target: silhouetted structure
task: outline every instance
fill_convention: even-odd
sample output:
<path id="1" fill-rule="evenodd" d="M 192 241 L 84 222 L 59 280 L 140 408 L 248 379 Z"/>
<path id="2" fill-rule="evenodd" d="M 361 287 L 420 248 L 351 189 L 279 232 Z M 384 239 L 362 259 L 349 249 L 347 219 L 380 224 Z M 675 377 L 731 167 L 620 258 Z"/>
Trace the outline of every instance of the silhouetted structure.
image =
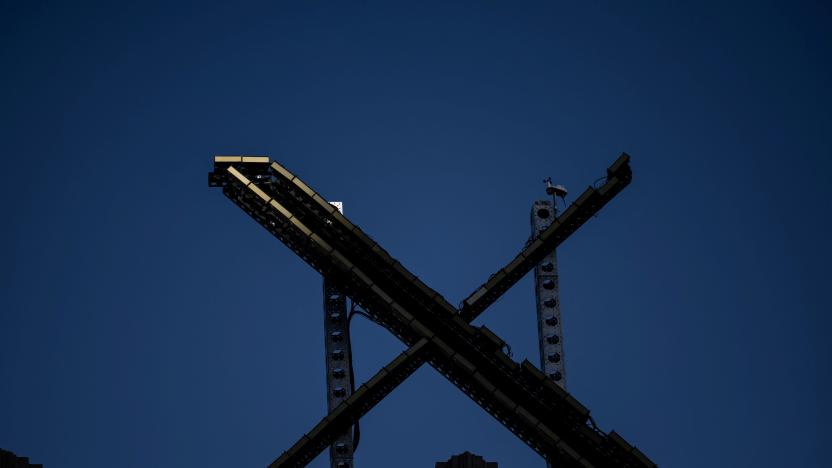
<path id="1" fill-rule="evenodd" d="M 534 269 L 540 360 L 540 368 L 548 377 L 565 390 L 566 386 L 566 375 L 560 305 L 557 259 L 556 253 L 553 249 Z M 531 215 L 532 239 L 539 237 L 555 219 L 557 212 L 556 206 L 552 201 L 540 200 L 533 204 Z"/>
<path id="2" fill-rule="evenodd" d="M 332 411 L 346 399 L 352 395 L 353 389 L 352 361 L 349 330 L 349 319 L 346 301 L 346 296 L 324 278 L 324 332 L 326 375 L 327 398 L 328 412 Z M 352 428 L 347 428 L 337 435 L 331 444 L 330 451 L 330 468 L 352 468 L 354 444 Z"/>
<path id="3" fill-rule="evenodd" d="M 349 324 L 350 320 L 350 312 L 347 307 L 347 298 L 338 288 L 324 277 L 323 285 L 324 313 L 324 332 L 327 406 L 329 413 L 353 394 L 354 386 Z M 353 440 L 353 428 L 347 428 L 335 437 L 330 447 L 330 468 L 350 468 L 354 467 L 353 452 L 356 447 L 357 440 Z M 340 202 L 331 202 L 341 213 L 344 205 Z"/>
<path id="4" fill-rule="evenodd" d="M 0 468 L 43 468 L 43 464 L 31 464 L 28 457 L 18 457 L 12 452 L 0 449 Z"/>
<path id="5" fill-rule="evenodd" d="M 447 462 L 436 462 L 435 468 L 498 468 L 498 464 L 495 462 L 488 462 L 479 456 L 466 451 L 467 452 L 451 457 Z"/>
<path id="6" fill-rule="evenodd" d="M 564 352 L 564 343 L 560 305 L 558 268 L 556 251 L 552 250 L 534 269 L 540 360 L 540 368 L 546 376 L 566 391 L 566 374 Z M 532 239 L 539 237 L 556 218 L 558 212 L 557 205 L 557 199 L 554 195 L 552 200 L 538 200 L 532 205 L 531 218 Z M 546 468 L 552 468 L 552 464 L 547 461 Z M 560 186 L 563 196 L 567 192 Z M 547 184 L 551 186 L 550 178 Z"/>
<path id="7" fill-rule="evenodd" d="M 519 364 L 507 356 L 505 342 L 485 326 L 469 324 L 627 186 L 632 178 L 628 155 L 623 154 L 607 170 L 604 184 L 588 187 L 555 221 L 528 243 L 514 259 L 494 273 L 456 308 L 405 268 L 401 263 L 289 170 L 265 156 L 216 156 L 208 184 L 222 189 L 223 194 L 360 306 L 366 315 L 405 343 L 409 348 L 359 388 L 269 466 L 273 468 L 305 466 L 424 363 L 428 363 L 539 454 L 560 468 L 609 467 L 654 468 L 656 464 L 614 432 L 605 433 L 595 426 L 588 409 L 527 360 Z"/>

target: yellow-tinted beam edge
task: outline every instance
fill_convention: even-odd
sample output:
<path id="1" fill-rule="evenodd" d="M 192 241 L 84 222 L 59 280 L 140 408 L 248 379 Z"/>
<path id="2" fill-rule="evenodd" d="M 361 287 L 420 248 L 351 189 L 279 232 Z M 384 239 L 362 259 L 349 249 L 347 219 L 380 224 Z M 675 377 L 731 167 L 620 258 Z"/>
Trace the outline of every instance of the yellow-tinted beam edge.
<path id="1" fill-rule="evenodd" d="M 217 163 L 233 163 L 238 162 L 236 163 L 242 162 L 242 157 L 240 156 L 215 156 L 214 158 L 214 162 Z"/>

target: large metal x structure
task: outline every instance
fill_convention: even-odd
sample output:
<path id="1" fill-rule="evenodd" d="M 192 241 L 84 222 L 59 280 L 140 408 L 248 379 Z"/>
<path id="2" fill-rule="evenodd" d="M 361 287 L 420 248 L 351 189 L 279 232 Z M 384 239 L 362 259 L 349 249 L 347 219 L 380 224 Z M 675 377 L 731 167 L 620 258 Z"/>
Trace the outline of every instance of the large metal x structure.
<path id="1" fill-rule="evenodd" d="M 622 154 L 607 170 L 606 181 L 599 187 L 588 187 L 550 226 L 529 242 L 516 257 L 455 308 L 416 277 L 310 187 L 283 166 L 262 156 L 216 156 L 208 185 L 222 188 L 225 195 L 365 310 L 372 318 L 410 347 L 359 388 L 268 467 L 305 466 L 332 442 L 336 436 L 349 428 L 424 363 L 427 362 L 547 460 L 560 467 L 656 467 L 644 454 L 613 431 L 605 434 L 594 425 L 586 408 L 529 362 L 515 363 L 504 351 L 504 342 L 485 326 L 475 327 L 468 323 L 474 319 L 630 183 L 632 175 L 628 155 Z"/>

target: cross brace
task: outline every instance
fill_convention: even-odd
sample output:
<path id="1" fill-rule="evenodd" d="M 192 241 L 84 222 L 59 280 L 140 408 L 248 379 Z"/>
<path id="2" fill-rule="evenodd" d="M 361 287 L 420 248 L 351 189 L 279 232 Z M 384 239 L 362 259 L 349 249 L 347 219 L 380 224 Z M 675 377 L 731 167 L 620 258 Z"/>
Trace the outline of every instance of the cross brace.
<path id="1" fill-rule="evenodd" d="M 517 364 L 503 352 L 503 341 L 484 326 L 477 328 L 468 324 L 628 184 L 631 179 L 628 155 L 624 154 L 607 170 L 607 180 L 598 190 L 590 186 L 571 206 L 516 257 L 463 302 L 459 311 L 392 258 L 386 251 L 283 166 L 264 157 L 216 156 L 214 170 L 209 176 L 209 185 L 222 187 L 224 194 L 363 308 L 378 322 L 410 347 L 331 412 L 324 420 L 270 466 L 304 466 L 330 443 L 335 434 L 349 427 L 423 363 L 427 362 L 550 462 L 566 467 L 651 467 L 655 464 L 613 432 L 607 435 L 588 425 L 589 411 L 527 361 Z"/>

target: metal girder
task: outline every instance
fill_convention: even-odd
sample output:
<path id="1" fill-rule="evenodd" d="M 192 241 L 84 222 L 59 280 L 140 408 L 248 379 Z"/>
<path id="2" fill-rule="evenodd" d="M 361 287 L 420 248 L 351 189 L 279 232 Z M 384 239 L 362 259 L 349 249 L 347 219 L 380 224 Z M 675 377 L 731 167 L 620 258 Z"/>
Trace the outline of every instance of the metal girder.
<path id="1" fill-rule="evenodd" d="M 566 372 L 564 354 L 564 342 L 560 306 L 558 268 L 556 251 L 552 249 L 534 269 L 536 307 L 537 317 L 540 360 L 540 370 L 566 390 Z M 532 237 L 536 237 L 548 227 L 552 213 L 557 213 L 557 208 L 553 201 L 547 200 L 538 200 L 533 204 L 531 212 Z"/>
<path id="2" fill-rule="evenodd" d="M 591 186 L 586 189 L 560 216 L 505 267 L 490 277 L 488 281 L 466 298 L 462 303 L 460 313 L 468 321 L 481 313 L 527 273 L 533 269 L 541 260 L 589 219 L 630 183 L 633 174 L 629 166 L 629 155 L 623 153 L 608 169 L 605 183 L 597 189 Z"/>
<path id="3" fill-rule="evenodd" d="M 352 394 L 352 388 L 353 376 L 348 314 L 346 296 L 325 278 L 323 282 L 324 338 L 327 407 L 330 412 Z M 337 435 L 331 443 L 330 452 L 330 468 L 352 468 L 354 444 L 352 430 L 348 429 Z"/>
<path id="4" fill-rule="evenodd" d="M 408 366 L 384 371 L 376 382 L 374 378 L 349 398 L 271 466 L 302 466 L 323 449 L 334 431 L 343 430 L 343 421 L 360 417 L 377 401 L 363 396 L 369 394 L 383 396 L 425 360 L 547 459 L 565 466 L 654 466 L 630 447 L 588 427 L 588 410 L 529 364 L 517 365 L 502 352 L 502 341 L 483 327 L 476 329 L 467 323 L 533 267 L 541 259 L 625 186 L 632 176 L 624 154 L 608 171 L 608 181 L 599 189 L 589 188 L 561 217 L 525 248 L 523 252 L 464 302 L 462 314 L 393 259 L 379 246 L 333 208 L 307 185 L 277 163 L 265 166 L 260 162 L 215 161 L 215 171 L 208 177 L 211 186 L 222 186 L 225 194 L 323 275 L 332 280 L 383 325 L 408 345 L 423 343 L 403 360 Z"/>
<path id="5" fill-rule="evenodd" d="M 329 446 L 334 437 L 339 433 L 350 428 L 355 421 L 363 416 L 424 363 L 425 350 L 430 342 L 426 339 L 422 339 L 385 366 L 348 398 L 328 414 L 315 426 L 297 442 L 272 463 L 268 467 L 295 466 L 304 466 L 310 462 L 322 451 Z"/>

